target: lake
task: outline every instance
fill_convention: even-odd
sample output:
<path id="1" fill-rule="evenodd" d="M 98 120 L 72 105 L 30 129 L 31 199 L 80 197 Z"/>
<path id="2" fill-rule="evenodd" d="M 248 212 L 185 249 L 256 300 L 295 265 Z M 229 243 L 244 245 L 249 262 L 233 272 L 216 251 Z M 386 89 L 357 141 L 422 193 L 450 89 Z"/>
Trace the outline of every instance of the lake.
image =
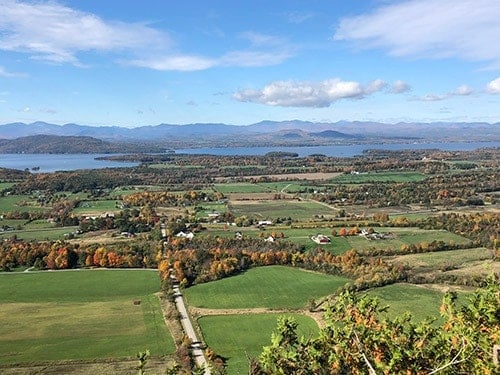
<path id="1" fill-rule="evenodd" d="M 0 167 L 23 170 L 27 168 L 34 173 L 61 171 L 65 170 L 94 169 L 137 166 L 140 163 L 122 162 L 103 160 L 95 160 L 96 157 L 103 156 L 107 156 L 100 154 L 0 154 Z M 39 170 L 30 170 L 34 167 L 39 167 Z"/>
<path id="2" fill-rule="evenodd" d="M 297 153 L 300 157 L 314 154 L 320 154 L 337 157 L 351 157 L 362 154 L 363 150 L 370 149 L 400 150 L 417 149 L 438 149 L 446 151 L 464 151 L 487 147 L 500 147 L 500 142 L 451 142 L 449 143 L 408 143 L 386 144 L 363 144 L 293 147 L 238 147 L 216 148 L 201 148 L 179 149 L 175 150 L 176 154 L 182 154 L 239 155 L 264 155 L 269 152 L 280 151 Z M 139 163 L 124 162 L 105 160 L 94 160 L 100 156 L 107 156 L 100 154 L 0 154 L 0 167 L 23 170 L 27 168 L 34 172 L 51 172 L 64 170 L 93 169 L 137 166 Z M 34 167 L 40 167 L 37 171 L 31 170 Z"/>

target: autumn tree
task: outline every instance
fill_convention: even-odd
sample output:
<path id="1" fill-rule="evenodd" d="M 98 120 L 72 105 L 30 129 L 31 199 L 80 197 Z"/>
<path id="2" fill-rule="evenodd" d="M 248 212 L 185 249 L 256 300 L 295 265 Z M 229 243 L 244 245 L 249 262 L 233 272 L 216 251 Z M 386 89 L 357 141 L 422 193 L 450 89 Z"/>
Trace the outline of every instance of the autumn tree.
<path id="1" fill-rule="evenodd" d="M 485 287 L 477 290 L 470 298 L 469 303 L 462 307 L 457 306 L 454 294 L 445 294 L 440 311 L 444 322 L 440 327 L 432 319 L 415 323 L 409 313 L 393 318 L 388 318 L 383 314 L 386 308 L 382 307 L 377 300 L 367 295 L 358 295 L 348 292 L 341 293 L 330 303 L 325 314 L 326 324 L 316 338 L 302 338 L 297 336 L 297 324 L 293 319 L 284 317 L 279 319 L 277 330 L 272 336 L 270 345 L 265 347 L 258 361 L 253 361 L 250 373 L 254 375 L 290 374 L 492 374 L 499 370 L 492 357 L 493 347 L 500 341 L 500 315 L 498 309 L 500 302 L 500 289 L 497 277 L 490 276 Z"/>

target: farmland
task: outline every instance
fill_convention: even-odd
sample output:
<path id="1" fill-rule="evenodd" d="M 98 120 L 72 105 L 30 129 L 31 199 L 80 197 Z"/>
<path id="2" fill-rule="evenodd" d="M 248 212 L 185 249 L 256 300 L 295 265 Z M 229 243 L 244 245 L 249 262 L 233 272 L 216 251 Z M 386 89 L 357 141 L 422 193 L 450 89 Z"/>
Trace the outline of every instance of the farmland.
<path id="1" fill-rule="evenodd" d="M 185 293 L 188 303 L 196 307 L 229 309 L 236 308 L 250 308 L 259 307 L 273 309 L 280 308 L 299 309 L 304 307 L 309 298 L 320 298 L 330 295 L 338 288 L 346 283 L 349 279 L 313 273 L 291 268 L 273 266 L 275 267 L 261 267 L 247 271 L 243 274 L 213 282 L 199 285 L 186 289 Z"/>
<path id="2" fill-rule="evenodd" d="M 494 167 L 489 159 L 474 162 L 483 167 L 472 170 L 461 180 L 461 170 L 447 168 L 454 163 L 440 153 L 434 164 L 422 161 L 423 153 L 406 154 L 379 163 L 377 158 L 330 161 L 326 158 L 280 159 L 252 157 L 244 159 L 204 156 L 170 156 L 170 163 L 145 165 L 131 172 L 113 171 L 74 172 L 63 176 L 49 174 L 24 181 L 1 182 L 0 205 L 0 267 L 4 272 L 0 273 L 0 317 L 5 324 L 0 330 L 0 354 L 7 365 L 54 363 L 58 361 L 126 361 L 140 351 L 150 349 L 153 361 L 172 360 L 183 338 L 167 321 L 170 335 L 161 314 L 168 315 L 175 321 L 176 313 L 161 313 L 156 292 L 168 296 L 171 291 L 152 271 L 103 270 L 99 268 L 160 268 L 160 278 L 177 277 L 203 343 L 224 359 L 229 374 L 245 373 L 248 362 L 245 353 L 256 357 L 269 342 L 278 315 L 293 315 L 307 336 L 324 324 L 323 307 L 341 290 L 348 289 L 378 297 L 383 305 L 389 305 L 388 317 L 396 317 L 408 310 L 420 321 L 428 316 L 436 317 L 445 289 L 458 290 L 460 304 L 474 287 L 482 285 L 488 273 L 498 273 L 498 198 Z M 329 239 L 320 244 L 312 240 L 319 234 Z"/>
<path id="3" fill-rule="evenodd" d="M 393 317 L 400 316 L 404 313 L 410 312 L 417 321 L 429 318 L 436 318 L 441 305 L 443 296 L 445 291 L 454 289 L 449 287 L 433 288 L 429 287 L 425 287 L 409 284 L 395 284 L 367 291 L 370 295 L 378 298 L 382 306 L 388 306 L 388 315 Z M 461 288 L 454 288 L 459 291 L 460 301 L 466 301 L 468 290 Z"/>
<path id="4" fill-rule="evenodd" d="M 154 294 L 158 289 L 158 279 L 156 273 L 145 271 L 73 271 L 75 272 L 0 274 L 0 298 L 3 302 L 0 306 L 0 315 L 3 323 L 1 329 L 0 349 L 3 363 L 37 362 L 41 361 L 132 357 L 147 346 L 156 357 L 174 352 L 174 344 L 164 325 L 158 299 Z M 141 300 L 141 305 L 134 305 L 133 300 Z"/>
<path id="5" fill-rule="evenodd" d="M 275 330 L 277 319 L 280 314 L 265 313 L 265 314 L 209 315 L 199 318 L 198 323 L 203 333 L 203 338 L 209 347 L 227 359 L 227 371 L 228 375 L 234 375 L 246 373 L 248 370 L 248 357 L 255 357 L 259 355 L 263 346 L 268 345 L 270 341 L 270 337 L 269 333 Z M 318 327 L 314 320 L 307 316 L 290 313 L 284 315 L 294 318 L 299 325 L 299 334 L 309 337 L 316 335 L 318 331 Z"/>
<path id="6" fill-rule="evenodd" d="M 299 324 L 301 335 L 310 336 L 317 332 L 317 323 L 309 317 L 291 312 L 303 310 L 309 299 L 327 297 L 349 280 L 344 278 L 324 275 L 286 267 L 271 266 L 252 269 L 243 274 L 233 277 L 185 289 L 185 296 L 194 313 L 203 315 L 197 320 L 206 343 L 214 350 L 227 359 L 228 374 L 240 374 L 248 366 L 247 355 L 258 355 L 263 345 L 268 345 L 270 337 L 268 333 L 275 329 L 277 317 L 281 314 L 270 314 L 274 310 L 287 310 L 280 315 L 293 316 Z M 248 311 L 254 311 L 251 315 Z"/>

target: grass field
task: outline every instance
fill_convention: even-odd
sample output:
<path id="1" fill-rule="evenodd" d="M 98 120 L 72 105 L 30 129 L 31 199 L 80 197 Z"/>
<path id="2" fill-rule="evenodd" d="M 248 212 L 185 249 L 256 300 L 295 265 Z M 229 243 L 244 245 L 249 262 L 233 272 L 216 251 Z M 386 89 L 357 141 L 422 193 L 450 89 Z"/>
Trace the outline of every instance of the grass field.
<path id="1" fill-rule="evenodd" d="M 464 237 L 442 230 L 428 230 L 416 228 L 394 228 L 384 227 L 375 229 L 380 233 L 387 232 L 393 233 L 394 238 L 390 239 L 376 240 L 369 241 L 362 237 L 358 236 L 349 236 L 345 238 L 349 242 L 350 248 L 361 250 L 373 248 L 374 249 L 400 249 L 403 244 L 408 245 L 413 244 L 417 244 L 425 242 L 430 243 L 435 240 L 447 243 L 452 242 L 456 244 L 467 244 L 471 241 Z"/>
<path id="2" fill-rule="evenodd" d="M 260 183 L 260 185 L 268 189 L 268 191 L 279 193 L 280 192 L 291 193 L 301 191 L 305 189 L 307 189 L 299 182 L 282 181 L 278 181 L 276 182 L 272 182 Z"/>
<path id="3" fill-rule="evenodd" d="M 235 203 L 234 202 L 230 205 L 235 216 L 243 216 L 254 217 L 259 219 L 283 217 L 290 217 L 295 220 L 307 220 L 311 219 L 317 215 L 332 216 L 337 212 L 319 203 L 308 201 L 272 200 L 263 200 L 250 203 L 246 203 L 242 201 Z"/>
<path id="4" fill-rule="evenodd" d="M 220 280 L 193 286 L 184 291 L 188 304 L 197 307 L 218 309 L 227 308 L 286 308 L 297 309 L 305 307 L 308 300 L 312 298 L 316 299 L 332 294 L 341 286 L 348 282 L 347 278 L 310 272 L 294 268 L 279 266 L 270 266 L 251 269 L 242 274 Z"/>
<path id="5" fill-rule="evenodd" d="M 175 350 L 173 340 L 166 329 L 158 300 L 154 293 L 159 290 L 159 280 L 156 272 L 142 270 L 91 270 L 87 271 L 52 272 L 11 274 L 0 274 L 0 299 L 2 303 L 0 307 L 0 355 L 3 363 L 48 361 L 64 359 L 88 359 L 134 357 L 140 351 L 149 349 L 153 355 L 169 354 Z M 134 305 L 133 300 L 141 300 L 141 305 Z"/>
<path id="6" fill-rule="evenodd" d="M 343 174 L 336 177 L 329 181 L 338 183 L 353 184 L 367 183 L 378 182 L 415 182 L 422 181 L 427 177 L 421 173 L 415 172 L 368 172 L 370 173 L 350 174 Z"/>
<path id="7" fill-rule="evenodd" d="M 15 235 L 18 239 L 22 239 L 26 241 L 37 240 L 41 241 L 48 240 L 53 240 L 64 239 L 66 234 L 75 232 L 78 227 L 75 226 L 71 227 L 67 227 L 28 229 L 22 230 L 8 231 L 0 233 L 0 239 L 10 238 Z"/>
<path id="8" fill-rule="evenodd" d="M 228 184 L 215 184 L 214 189 L 224 194 L 235 193 L 255 193 L 268 192 L 269 190 L 268 188 L 260 184 L 246 183 L 230 183 Z"/>
<path id="9" fill-rule="evenodd" d="M 47 209 L 42 207 L 37 203 L 35 199 L 27 195 L 10 195 L 8 196 L 0 197 L 0 213 L 13 212 L 26 212 L 43 211 Z"/>
<path id="10" fill-rule="evenodd" d="M 368 292 L 371 296 L 376 296 L 380 301 L 382 306 L 389 305 L 389 308 L 387 312 L 389 316 L 394 317 L 398 316 L 406 312 L 410 312 L 417 322 L 429 317 L 440 318 L 439 311 L 444 292 L 410 284 L 393 284 L 386 286 L 373 289 Z M 459 298 L 457 302 L 462 303 L 466 301 L 467 293 L 458 293 Z"/>
<path id="11" fill-rule="evenodd" d="M 263 346 L 270 345 L 272 332 L 276 330 L 278 314 L 254 314 L 252 315 L 242 314 L 240 315 L 229 315 L 207 316 L 198 319 L 198 323 L 203 333 L 204 341 L 218 354 L 226 359 L 228 375 L 248 374 L 248 361 L 247 357 L 257 357 L 262 351 Z M 295 319 L 298 324 L 298 333 L 307 337 L 312 336 L 316 336 L 318 332 L 318 327 L 313 319 L 306 316 L 295 314 L 287 314 Z"/>
<path id="12" fill-rule="evenodd" d="M 480 264 L 492 259 L 493 255 L 491 250 L 484 248 L 473 248 L 471 249 L 467 249 L 447 251 L 433 252 L 429 253 L 413 254 L 398 256 L 392 259 L 391 262 L 407 265 L 411 267 L 413 271 L 417 273 L 438 271 L 444 268 L 447 269 L 459 269 L 473 265 Z"/>
<path id="13" fill-rule="evenodd" d="M 199 218 L 204 218 L 209 217 L 209 214 L 215 213 L 219 213 L 219 214 L 223 213 L 228 210 L 227 209 L 227 205 L 226 204 L 216 203 L 202 203 L 204 204 L 200 204 L 195 207 L 196 217 Z"/>
<path id="14" fill-rule="evenodd" d="M 91 201 L 82 201 L 72 212 L 77 215 L 92 213 L 99 213 L 119 211 L 119 208 L 117 208 L 117 200 L 93 200 Z"/>

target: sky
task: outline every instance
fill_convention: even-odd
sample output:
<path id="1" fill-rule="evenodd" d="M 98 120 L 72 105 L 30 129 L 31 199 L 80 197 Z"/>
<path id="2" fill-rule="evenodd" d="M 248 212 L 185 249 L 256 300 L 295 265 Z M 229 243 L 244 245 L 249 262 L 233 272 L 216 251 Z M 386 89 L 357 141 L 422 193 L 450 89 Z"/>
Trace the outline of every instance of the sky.
<path id="1" fill-rule="evenodd" d="M 266 120 L 282 121 L 295 119 L 318 122 L 356 121 L 401 122 L 500 122 L 500 0 L 193 0 L 54 0 L 48 1 L 0 0 L 0 123 L 43 121 L 56 124 L 75 123 L 84 125 L 132 127 L 161 124 L 220 123 L 246 125 Z"/>

